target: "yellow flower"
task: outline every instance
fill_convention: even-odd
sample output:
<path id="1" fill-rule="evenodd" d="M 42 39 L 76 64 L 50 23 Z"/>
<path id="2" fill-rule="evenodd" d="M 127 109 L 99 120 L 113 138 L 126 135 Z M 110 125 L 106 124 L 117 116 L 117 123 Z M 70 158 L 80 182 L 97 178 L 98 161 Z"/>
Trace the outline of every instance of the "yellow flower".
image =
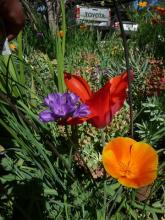
<path id="1" fill-rule="evenodd" d="M 64 36 L 64 31 L 60 30 L 61 31 L 57 32 L 57 36 L 61 37 L 62 39 Z"/>
<path id="2" fill-rule="evenodd" d="M 107 173 L 118 180 L 121 184 L 127 187 L 136 188 L 140 188 L 152 184 L 157 177 L 158 161 L 158 156 L 156 152 L 152 146 L 148 144 L 142 142 L 138 142 L 130 138 L 124 137 L 119 137 L 113 139 L 104 147 L 102 155 L 102 159 L 104 167 Z"/>
<path id="3" fill-rule="evenodd" d="M 17 48 L 15 44 L 14 43 L 10 43 L 9 46 L 9 48 L 13 51 L 15 51 Z"/>
<path id="4" fill-rule="evenodd" d="M 138 6 L 144 8 L 142 7 L 146 7 L 148 3 L 146 1 L 142 1 L 138 3 Z"/>

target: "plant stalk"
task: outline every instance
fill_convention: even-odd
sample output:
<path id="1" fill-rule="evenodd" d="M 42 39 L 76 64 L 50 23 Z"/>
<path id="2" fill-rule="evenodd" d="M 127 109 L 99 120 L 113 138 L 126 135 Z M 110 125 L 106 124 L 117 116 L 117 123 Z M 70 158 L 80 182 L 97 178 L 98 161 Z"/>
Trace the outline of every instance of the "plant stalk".
<path id="1" fill-rule="evenodd" d="M 118 5 L 116 0 L 113 0 L 114 5 L 117 17 L 119 22 L 121 33 L 121 34 L 123 41 L 124 52 L 126 64 L 126 68 L 128 75 L 128 98 L 130 114 L 130 135 L 133 139 L 134 134 L 133 129 L 133 112 L 132 95 L 132 90 L 131 79 L 131 75 L 129 61 L 129 52 L 127 43 L 126 38 L 125 32 L 123 26 L 121 15 L 119 10 Z"/>

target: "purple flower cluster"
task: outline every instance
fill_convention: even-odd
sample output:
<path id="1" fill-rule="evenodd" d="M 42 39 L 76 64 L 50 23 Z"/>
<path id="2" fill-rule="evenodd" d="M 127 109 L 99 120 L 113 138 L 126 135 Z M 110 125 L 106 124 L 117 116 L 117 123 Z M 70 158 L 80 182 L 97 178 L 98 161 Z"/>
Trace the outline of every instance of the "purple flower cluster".
<path id="1" fill-rule="evenodd" d="M 79 97 L 73 93 L 65 92 L 67 93 L 57 93 L 49 94 L 44 100 L 44 105 L 46 105 L 49 109 L 43 110 L 45 111 L 40 112 L 39 117 L 40 121 L 44 122 L 57 121 L 61 119 L 63 120 L 67 120 L 69 117 L 76 118 L 86 117 L 90 112 L 88 106 L 84 104 L 81 104 L 79 100 Z"/>

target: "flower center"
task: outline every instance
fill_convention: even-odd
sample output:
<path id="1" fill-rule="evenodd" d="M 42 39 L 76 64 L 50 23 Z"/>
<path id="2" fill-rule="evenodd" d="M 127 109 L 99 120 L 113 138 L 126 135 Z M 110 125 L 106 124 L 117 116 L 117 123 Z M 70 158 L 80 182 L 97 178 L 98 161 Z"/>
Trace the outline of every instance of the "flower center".
<path id="1" fill-rule="evenodd" d="M 132 173 L 129 167 L 129 164 L 127 164 L 127 165 L 122 162 L 120 162 L 120 169 L 121 177 L 123 177 L 130 178 L 132 175 Z"/>

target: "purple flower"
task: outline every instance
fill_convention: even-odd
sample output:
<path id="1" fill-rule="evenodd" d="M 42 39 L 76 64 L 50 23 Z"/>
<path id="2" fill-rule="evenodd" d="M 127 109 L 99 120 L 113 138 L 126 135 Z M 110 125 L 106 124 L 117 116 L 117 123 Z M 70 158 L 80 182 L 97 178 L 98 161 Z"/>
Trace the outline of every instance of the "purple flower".
<path id="1" fill-rule="evenodd" d="M 73 93 L 71 93 L 65 92 L 67 93 L 57 93 L 49 94 L 44 100 L 44 105 L 48 107 L 50 109 L 43 110 L 45 111 L 40 112 L 39 117 L 40 121 L 45 122 L 64 120 L 66 121 L 69 117 L 78 118 L 84 117 L 88 115 L 90 112 L 88 106 L 79 102 L 79 97 Z"/>
<path id="2" fill-rule="evenodd" d="M 49 107 L 52 113 L 54 114 L 55 118 L 66 117 L 72 113 L 75 109 L 75 107 L 72 103 L 71 100 L 72 100 L 68 93 L 60 94 L 62 93 L 52 93 L 54 94 L 49 94 L 47 98 L 45 98 L 44 103 L 45 105 Z"/>
<path id="3" fill-rule="evenodd" d="M 81 117 L 85 117 L 90 114 L 90 112 L 88 106 L 86 104 L 82 104 L 78 106 L 76 110 L 75 110 L 73 114 L 73 118 Z"/>
<path id="4" fill-rule="evenodd" d="M 55 116 L 54 115 L 51 111 L 47 110 L 43 110 L 45 111 L 40 112 L 39 117 L 40 121 L 45 122 L 54 121 L 55 120 Z"/>

